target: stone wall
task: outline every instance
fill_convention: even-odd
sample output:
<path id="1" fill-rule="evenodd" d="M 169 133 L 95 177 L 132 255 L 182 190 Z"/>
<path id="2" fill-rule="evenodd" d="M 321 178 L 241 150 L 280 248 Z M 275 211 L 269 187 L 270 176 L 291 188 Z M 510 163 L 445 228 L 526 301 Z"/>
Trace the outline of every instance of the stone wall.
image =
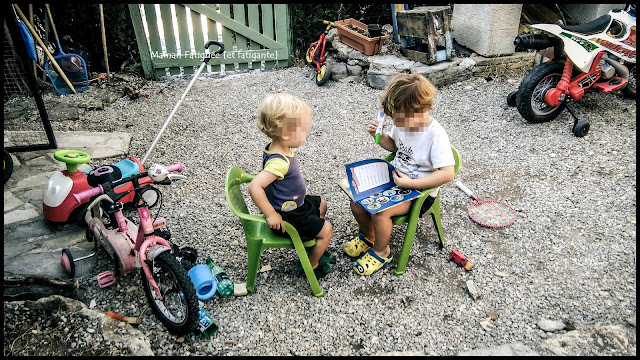
<path id="1" fill-rule="evenodd" d="M 364 82 L 369 86 L 376 89 L 383 89 L 392 77 L 399 73 L 421 73 L 435 85 L 439 87 L 458 82 L 471 77 L 478 77 L 502 75 L 511 77 L 516 76 L 522 76 L 534 66 L 535 52 L 522 52 L 507 56 L 493 57 L 485 57 L 475 54 L 470 57 L 455 57 L 450 61 L 443 61 L 432 65 L 428 65 L 410 60 L 400 54 L 398 47 L 389 40 L 383 45 L 381 53 L 377 55 L 368 56 L 340 42 L 334 29 L 329 32 L 327 38 L 338 51 L 334 54 L 329 54 L 328 62 L 330 63 L 332 80 L 344 82 Z M 388 28 L 384 32 L 393 30 Z"/>

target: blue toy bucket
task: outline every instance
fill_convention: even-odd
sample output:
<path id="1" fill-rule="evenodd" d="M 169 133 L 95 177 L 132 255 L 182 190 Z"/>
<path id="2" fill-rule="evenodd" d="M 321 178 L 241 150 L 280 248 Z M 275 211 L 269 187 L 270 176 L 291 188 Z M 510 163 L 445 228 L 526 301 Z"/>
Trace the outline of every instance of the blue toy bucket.
<path id="1" fill-rule="evenodd" d="M 199 264 L 190 269 L 188 272 L 189 277 L 190 277 L 196 291 L 196 294 L 199 300 L 203 301 L 207 300 L 212 297 L 215 293 L 217 289 L 217 281 L 213 275 L 209 266 L 203 264 Z"/>

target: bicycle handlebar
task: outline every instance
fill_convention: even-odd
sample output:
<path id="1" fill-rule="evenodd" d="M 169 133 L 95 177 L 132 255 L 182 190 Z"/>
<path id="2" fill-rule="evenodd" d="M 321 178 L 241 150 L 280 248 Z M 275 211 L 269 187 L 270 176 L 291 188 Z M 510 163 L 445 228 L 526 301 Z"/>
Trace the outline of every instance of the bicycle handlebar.
<path id="1" fill-rule="evenodd" d="M 81 192 L 73 195 L 73 196 L 77 203 L 83 203 L 91 198 L 96 195 L 104 194 L 105 193 L 104 189 L 102 185 L 98 185 L 98 186 Z M 133 175 L 127 178 L 117 180 L 110 182 L 104 183 L 110 185 L 113 187 L 144 177 L 148 176 L 148 172 L 144 172 L 142 173 Z M 170 172 L 183 172 L 183 164 L 179 161 L 171 165 L 169 165 L 165 168 Z"/>
<path id="2" fill-rule="evenodd" d="M 104 188 L 100 185 L 98 185 L 98 186 L 88 190 L 81 192 L 77 194 L 72 194 L 78 204 L 82 203 L 88 200 L 92 197 L 96 195 L 99 195 L 104 193 Z"/>

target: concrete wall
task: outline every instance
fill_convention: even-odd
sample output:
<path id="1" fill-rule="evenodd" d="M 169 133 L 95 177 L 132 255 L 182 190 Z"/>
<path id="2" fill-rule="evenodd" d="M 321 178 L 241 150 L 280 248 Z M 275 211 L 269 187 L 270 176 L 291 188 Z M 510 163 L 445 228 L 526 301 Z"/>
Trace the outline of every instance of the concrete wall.
<path id="1" fill-rule="evenodd" d="M 614 9 L 624 9 L 626 4 L 559 4 L 560 8 L 564 12 L 566 17 L 568 16 L 579 24 L 591 21 L 605 14 Z"/>
<path id="2" fill-rule="evenodd" d="M 473 50 L 481 56 L 493 56 L 513 54 L 515 49 L 513 43 L 514 39 L 517 35 L 522 8 L 522 4 L 454 4 L 452 19 L 453 38 L 460 44 Z"/>

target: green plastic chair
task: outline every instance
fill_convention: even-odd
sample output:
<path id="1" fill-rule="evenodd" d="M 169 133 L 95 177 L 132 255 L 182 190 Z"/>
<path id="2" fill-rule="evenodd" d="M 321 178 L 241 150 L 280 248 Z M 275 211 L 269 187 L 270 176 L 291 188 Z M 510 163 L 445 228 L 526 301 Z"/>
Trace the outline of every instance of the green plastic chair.
<path id="1" fill-rule="evenodd" d="M 430 209 L 423 214 L 420 213 L 421 208 L 428 195 L 436 188 L 422 190 L 423 195 L 416 199 L 413 203 L 409 214 L 399 216 L 395 216 L 391 218 L 394 225 L 408 224 L 398 262 L 394 274 L 397 276 L 404 274 L 408 260 L 411 248 L 417 228 L 419 219 L 422 215 L 431 213 L 442 247 L 445 245 L 445 241 L 442 228 L 440 210 L 440 191 L 435 199 L 433 204 Z M 454 172 L 456 176 L 459 172 L 461 160 L 459 154 L 456 148 L 451 146 L 455 161 Z M 383 158 L 389 162 L 394 159 L 396 153 L 391 153 Z"/>
<path id="2" fill-rule="evenodd" d="M 291 239 L 278 236 L 271 231 L 264 216 L 250 215 L 239 185 L 252 181 L 255 175 L 248 174 L 236 166 L 232 166 L 227 173 L 225 181 L 225 192 L 227 203 L 232 212 L 240 219 L 247 242 L 248 265 L 246 285 L 248 293 L 253 294 L 261 255 L 264 249 L 271 248 L 294 248 L 300 260 L 312 290 L 316 297 L 322 297 L 325 293 L 320 286 L 311 265 L 305 248 L 316 245 L 316 239 L 302 242 L 296 229 L 289 223 L 284 221 L 286 232 L 290 235 Z"/>

